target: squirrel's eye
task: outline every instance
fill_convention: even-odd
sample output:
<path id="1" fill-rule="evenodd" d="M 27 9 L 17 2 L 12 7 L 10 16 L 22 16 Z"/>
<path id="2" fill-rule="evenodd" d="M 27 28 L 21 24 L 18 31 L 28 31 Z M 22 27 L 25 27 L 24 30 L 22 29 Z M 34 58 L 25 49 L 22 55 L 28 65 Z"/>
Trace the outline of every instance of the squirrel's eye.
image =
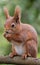
<path id="1" fill-rule="evenodd" d="M 13 23 L 12 22 L 11 27 L 14 27 L 16 25 Z"/>

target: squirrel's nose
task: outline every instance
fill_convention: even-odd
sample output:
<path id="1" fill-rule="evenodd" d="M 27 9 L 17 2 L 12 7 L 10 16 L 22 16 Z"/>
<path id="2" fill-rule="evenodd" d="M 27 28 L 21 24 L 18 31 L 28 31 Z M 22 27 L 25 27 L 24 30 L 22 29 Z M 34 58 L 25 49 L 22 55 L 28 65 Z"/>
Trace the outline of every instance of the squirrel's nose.
<path id="1" fill-rule="evenodd" d="M 5 33 L 9 33 L 9 30 L 5 29 L 4 31 Z"/>
<path id="2" fill-rule="evenodd" d="M 6 33 L 9 33 L 7 30 Z"/>
<path id="3" fill-rule="evenodd" d="M 9 32 L 9 34 L 13 32 L 11 30 L 7 30 L 6 33 L 8 34 Z"/>

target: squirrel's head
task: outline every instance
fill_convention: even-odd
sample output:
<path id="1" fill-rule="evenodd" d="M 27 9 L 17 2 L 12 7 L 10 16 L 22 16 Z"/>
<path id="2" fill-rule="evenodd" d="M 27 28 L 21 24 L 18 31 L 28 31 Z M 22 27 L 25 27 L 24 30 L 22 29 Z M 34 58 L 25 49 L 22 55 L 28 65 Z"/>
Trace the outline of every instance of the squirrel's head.
<path id="1" fill-rule="evenodd" d="M 9 14 L 8 10 L 5 6 L 4 8 L 4 12 L 6 17 L 6 21 L 4 25 L 5 31 L 7 34 L 18 33 L 20 32 L 21 28 L 20 23 L 21 25 L 21 20 L 20 22 L 21 16 L 21 11 L 19 6 L 16 6 L 14 13 L 14 16 L 11 17 Z"/>
<path id="2" fill-rule="evenodd" d="M 20 22 L 21 16 L 21 11 L 19 6 L 16 6 L 14 13 L 14 16 L 10 16 L 7 8 L 5 6 L 4 8 L 4 12 L 6 17 L 6 21 L 4 25 L 5 30 L 4 35 L 5 38 L 9 41 L 11 41 L 13 38 L 13 34 L 19 34 L 21 30 L 21 20 Z"/>

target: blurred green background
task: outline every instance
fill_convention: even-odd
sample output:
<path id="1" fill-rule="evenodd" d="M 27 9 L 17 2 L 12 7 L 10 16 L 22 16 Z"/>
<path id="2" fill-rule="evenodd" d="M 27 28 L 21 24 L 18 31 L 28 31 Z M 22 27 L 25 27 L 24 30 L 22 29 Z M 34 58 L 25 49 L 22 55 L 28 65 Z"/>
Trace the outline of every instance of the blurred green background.
<path id="1" fill-rule="evenodd" d="M 13 16 L 14 12 L 15 6 L 18 5 L 21 7 L 22 13 L 21 21 L 24 23 L 27 23 L 32 25 L 36 30 L 38 34 L 38 56 L 36 57 L 40 58 L 40 0 L 0 0 L 0 55 L 8 55 L 10 52 L 11 46 L 9 42 L 3 37 L 4 27 L 5 20 L 6 20 L 3 9 L 5 5 L 7 7 L 11 16 Z"/>

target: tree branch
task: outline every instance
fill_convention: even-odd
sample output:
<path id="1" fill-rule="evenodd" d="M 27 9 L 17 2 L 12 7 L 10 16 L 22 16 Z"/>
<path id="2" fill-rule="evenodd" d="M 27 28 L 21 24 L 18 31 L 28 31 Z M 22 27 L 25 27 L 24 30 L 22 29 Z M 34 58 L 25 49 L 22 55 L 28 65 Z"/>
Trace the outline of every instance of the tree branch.
<path id="1" fill-rule="evenodd" d="M 20 58 L 22 57 L 16 56 L 13 58 L 8 57 L 10 56 L 0 56 L 0 64 L 18 64 L 22 65 L 20 64 L 27 65 L 40 65 L 40 59 L 36 58 L 33 58 L 29 57 L 25 59 Z"/>

